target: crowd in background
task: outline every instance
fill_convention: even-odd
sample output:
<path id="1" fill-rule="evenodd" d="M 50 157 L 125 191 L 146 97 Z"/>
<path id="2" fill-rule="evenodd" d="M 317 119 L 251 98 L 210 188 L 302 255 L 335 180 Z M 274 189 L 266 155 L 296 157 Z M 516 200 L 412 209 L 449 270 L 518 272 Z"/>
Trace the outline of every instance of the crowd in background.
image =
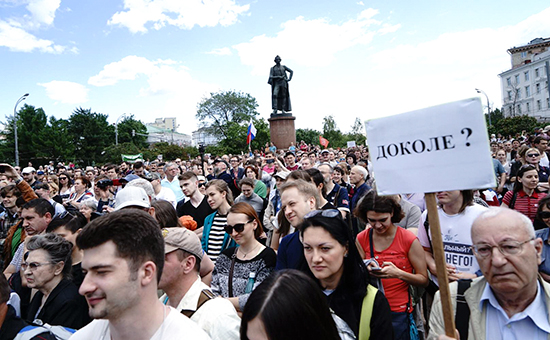
<path id="1" fill-rule="evenodd" d="M 430 228 L 423 192 L 379 197 L 375 192 L 376 184 L 367 145 L 338 149 L 309 146 L 302 141 L 281 151 L 272 144 L 250 155 L 203 155 L 194 159 L 150 160 L 81 167 L 63 163 L 21 167 L 0 164 L 2 267 L 5 275 L 0 278 L 0 303 L 10 305 L 0 311 L 5 320 L 0 331 L 0 340 L 9 338 L 29 323 L 57 325 L 79 330 L 73 338 L 129 338 L 133 334 L 148 334 L 145 338 L 164 339 L 194 338 L 231 339 L 410 339 L 436 338 L 441 332 L 438 322 L 442 312 L 431 304 L 439 299 Z M 548 135 L 550 128 L 512 137 L 491 136 L 490 145 L 495 173 L 495 187 L 436 192 L 449 281 L 487 279 L 486 249 L 474 242 L 474 228 L 478 220 L 490 219 L 488 206 L 503 206 L 528 219 L 511 216 L 535 227 L 545 246 L 540 248 L 543 260 L 547 255 L 550 216 Z M 509 242 L 495 246 L 505 255 L 514 255 L 524 246 Z M 544 260 L 536 270 L 547 281 L 550 277 L 550 266 Z M 142 325 L 129 330 L 117 322 L 124 318 Z M 121 272 L 119 258 L 129 263 Z M 142 317 L 136 316 L 136 310 L 143 310 Z M 120 276 L 127 269 L 128 277 Z"/>

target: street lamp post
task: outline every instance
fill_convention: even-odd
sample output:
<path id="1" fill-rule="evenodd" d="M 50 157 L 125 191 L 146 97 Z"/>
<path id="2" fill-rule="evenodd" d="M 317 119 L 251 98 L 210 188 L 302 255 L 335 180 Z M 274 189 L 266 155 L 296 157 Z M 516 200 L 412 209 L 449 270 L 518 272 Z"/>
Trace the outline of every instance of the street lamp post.
<path id="1" fill-rule="evenodd" d="M 118 124 L 120 120 L 124 117 L 125 117 L 126 113 L 125 113 L 118 117 L 117 121 L 116 119 L 115 127 L 116 143 L 117 146 L 118 144 Z"/>
<path id="2" fill-rule="evenodd" d="M 20 102 L 24 101 L 29 95 L 29 93 L 27 93 L 18 99 L 18 100 L 15 105 L 14 110 L 14 129 L 15 149 L 15 162 L 16 166 L 19 166 L 19 157 L 18 144 L 17 123 L 17 106 L 18 106 Z"/>
<path id="3" fill-rule="evenodd" d="M 489 99 L 486 93 L 482 90 L 475 88 L 477 89 L 475 89 L 477 93 L 483 93 L 485 95 L 487 102 L 488 115 L 489 123 L 490 127 L 492 125 L 490 111 Z"/>

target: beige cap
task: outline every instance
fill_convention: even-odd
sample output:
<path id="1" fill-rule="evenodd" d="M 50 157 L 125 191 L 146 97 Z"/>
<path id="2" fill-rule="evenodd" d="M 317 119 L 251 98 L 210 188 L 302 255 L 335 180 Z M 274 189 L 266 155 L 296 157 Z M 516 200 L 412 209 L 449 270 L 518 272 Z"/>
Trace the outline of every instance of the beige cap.
<path id="1" fill-rule="evenodd" d="M 200 240 L 196 234 L 188 229 L 179 227 L 180 228 L 165 228 L 162 232 L 164 237 L 165 245 L 165 254 L 169 253 L 178 249 L 180 249 L 198 257 L 201 261 L 203 256 L 203 252 Z"/>

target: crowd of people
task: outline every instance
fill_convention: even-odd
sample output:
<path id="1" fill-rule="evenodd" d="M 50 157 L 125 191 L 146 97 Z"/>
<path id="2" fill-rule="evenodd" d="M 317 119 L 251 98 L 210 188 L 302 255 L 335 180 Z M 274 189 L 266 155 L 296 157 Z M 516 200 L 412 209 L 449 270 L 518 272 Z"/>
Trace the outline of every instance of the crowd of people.
<path id="1" fill-rule="evenodd" d="M 406 193 L 388 196 L 378 195 L 368 148 L 322 149 L 301 143 L 283 151 L 272 145 L 251 155 L 207 155 L 188 160 L 148 161 L 81 167 L 63 163 L 21 168 L 0 163 L 0 216 L 1 262 L 4 275 L 0 275 L 0 340 L 11 339 L 32 329 L 28 339 L 50 339 L 56 325 L 69 330 L 72 339 L 400 339 L 409 340 L 446 338 L 429 220 L 423 193 Z M 550 218 L 548 128 L 527 136 L 491 139 L 495 177 L 495 187 L 436 192 L 440 225 L 457 328 L 461 338 L 492 339 L 548 338 L 550 331 L 550 241 Z"/>

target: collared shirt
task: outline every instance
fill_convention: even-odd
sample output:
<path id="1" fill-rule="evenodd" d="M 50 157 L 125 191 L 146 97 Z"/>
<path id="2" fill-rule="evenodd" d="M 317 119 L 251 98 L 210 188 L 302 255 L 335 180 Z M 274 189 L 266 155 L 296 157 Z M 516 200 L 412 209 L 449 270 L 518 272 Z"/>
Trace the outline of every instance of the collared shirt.
<path id="1" fill-rule="evenodd" d="M 541 193 L 534 191 L 529 197 L 522 188 L 517 194 L 515 203 L 513 209 L 525 215 L 531 219 L 533 222 L 538 208 L 538 202 L 547 195 L 545 193 Z M 510 206 L 514 192 L 512 191 L 508 191 L 503 198 L 503 202 Z"/>
<path id="2" fill-rule="evenodd" d="M 201 279 L 197 275 L 197 279 L 183 297 L 176 308 L 177 311 L 186 310 L 197 311 L 189 318 L 196 323 L 214 340 L 238 340 L 241 320 L 231 302 L 221 297 L 217 297 L 206 302 L 197 310 L 197 306 L 201 292 L 205 289 L 211 290 L 206 284 L 202 283 Z M 164 304 L 168 304 L 168 297 L 165 293 L 159 300 Z"/>
<path id="3" fill-rule="evenodd" d="M 177 177 L 174 177 L 172 181 L 170 182 L 166 177 L 161 181 L 161 185 L 164 187 L 171 189 L 174 193 L 176 197 L 177 203 L 185 198 L 185 196 L 179 184 L 179 181 Z"/>
<path id="4" fill-rule="evenodd" d="M 506 340 L 521 339 L 538 340 L 547 339 L 550 332 L 550 323 L 548 319 L 548 313 L 541 285 L 537 282 L 537 293 L 535 299 L 524 311 L 514 314 L 510 319 L 497 300 L 488 283 L 486 285 L 480 300 L 480 310 L 482 310 L 484 305 L 487 307 L 486 330 L 487 339 L 501 339 Z"/>

